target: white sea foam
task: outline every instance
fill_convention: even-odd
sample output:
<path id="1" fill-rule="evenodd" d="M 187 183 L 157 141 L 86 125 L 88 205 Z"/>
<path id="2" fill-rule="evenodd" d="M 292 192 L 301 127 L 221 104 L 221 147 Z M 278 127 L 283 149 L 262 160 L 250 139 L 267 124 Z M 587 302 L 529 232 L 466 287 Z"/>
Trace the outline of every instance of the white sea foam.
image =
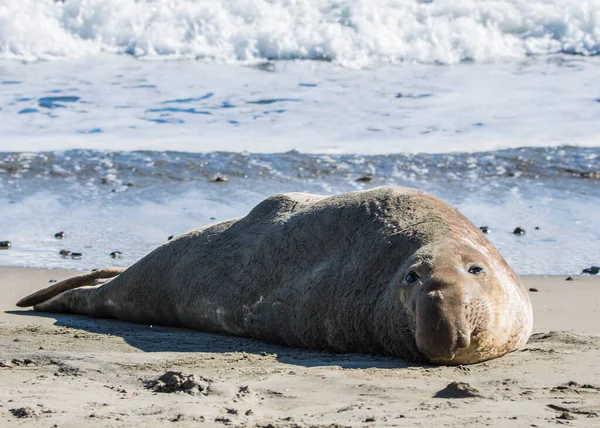
<path id="1" fill-rule="evenodd" d="M 29 60 L 96 55 L 102 52 L 125 54 L 148 58 L 204 58 L 222 63 L 294 58 L 332 60 L 344 66 L 359 67 L 407 61 L 452 64 L 467 60 L 487 62 L 533 54 L 570 53 L 593 55 L 600 51 L 600 0 L 577 1 L 567 0 L 449 0 L 418 1 L 400 0 L 67 0 L 63 3 L 50 0 L 3 0 L 0 4 L 0 57 Z"/>

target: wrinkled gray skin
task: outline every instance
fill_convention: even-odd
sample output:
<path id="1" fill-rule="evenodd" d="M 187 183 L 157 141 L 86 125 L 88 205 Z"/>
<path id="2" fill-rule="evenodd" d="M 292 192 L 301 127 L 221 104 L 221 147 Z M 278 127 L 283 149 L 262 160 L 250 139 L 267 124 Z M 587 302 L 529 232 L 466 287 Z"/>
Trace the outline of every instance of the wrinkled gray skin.
<path id="1" fill-rule="evenodd" d="M 298 193 L 278 195 L 261 202 L 245 217 L 194 230 L 169 241 L 102 286 L 70 290 L 34 307 L 38 311 L 65 312 L 151 324 L 187 327 L 200 330 L 255 338 L 292 346 L 348 352 L 389 354 L 409 360 L 448 364 L 472 363 L 498 357 L 521 347 L 532 332 L 532 311 L 528 295 L 511 269 L 480 231 L 454 209 L 435 197 L 417 190 L 400 187 L 381 187 L 329 197 Z M 475 264 L 484 270 L 476 275 L 468 271 Z"/>

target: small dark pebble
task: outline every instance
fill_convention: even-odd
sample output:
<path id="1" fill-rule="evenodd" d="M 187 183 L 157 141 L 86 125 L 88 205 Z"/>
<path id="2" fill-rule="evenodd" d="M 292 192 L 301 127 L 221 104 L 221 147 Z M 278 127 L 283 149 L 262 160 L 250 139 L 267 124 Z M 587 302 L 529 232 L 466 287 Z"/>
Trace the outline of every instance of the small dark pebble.
<path id="1" fill-rule="evenodd" d="M 370 175 L 364 175 L 356 179 L 356 182 L 366 183 L 370 183 L 373 181 L 373 177 Z"/>
<path id="2" fill-rule="evenodd" d="M 35 410 L 29 407 L 21 407 L 23 408 L 9 409 L 9 411 L 14 417 L 19 418 L 28 418 L 32 417 L 36 415 Z"/>
<path id="3" fill-rule="evenodd" d="M 54 279 L 51 279 L 47 281 L 50 283 L 55 283 L 58 281 Z"/>
<path id="4" fill-rule="evenodd" d="M 532 292 L 537 292 L 540 291 L 536 288 L 529 288 L 529 291 Z"/>
<path id="5" fill-rule="evenodd" d="M 122 252 L 118 251 L 114 251 L 110 253 L 110 257 L 116 259 L 121 258 L 122 254 Z"/>
<path id="6" fill-rule="evenodd" d="M 210 220 L 216 220 L 216 217 L 210 217 Z"/>
<path id="7" fill-rule="evenodd" d="M 84 255 L 83 254 L 79 252 L 72 252 L 71 254 L 71 258 L 73 259 L 80 258 Z"/>
<path id="8" fill-rule="evenodd" d="M 60 232 L 55 233 L 54 237 L 58 239 L 62 239 L 66 237 L 66 233 L 64 231 L 60 231 Z"/>
<path id="9" fill-rule="evenodd" d="M 595 275 L 599 273 L 600 273 L 600 267 L 598 266 L 592 266 L 589 268 L 583 269 L 582 273 Z"/>
<path id="10" fill-rule="evenodd" d="M 518 227 L 514 229 L 513 234 L 518 235 L 524 235 L 526 233 L 524 229 L 520 227 Z"/>
<path id="11" fill-rule="evenodd" d="M 247 416 L 249 416 L 253 414 L 254 412 L 253 413 L 252 409 L 250 409 L 246 411 L 245 414 Z"/>
<path id="12" fill-rule="evenodd" d="M 11 242 L 9 241 L 0 241 L 0 249 L 10 249 L 11 247 Z"/>
<path id="13" fill-rule="evenodd" d="M 70 250 L 61 249 L 59 252 L 60 255 L 64 257 L 68 256 L 72 253 L 71 252 Z"/>
<path id="14" fill-rule="evenodd" d="M 216 175 L 209 181 L 216 183 L 223 183 L 228 182 L 228 181 L 227 177 L 220 175 Z"/>
<path id="15" fill-rule="evenodd" d="M 574 281 L 574 278 L 570 276 L 565 279 L 567 281 Z"/>
<path id="16" fill-rule="evenodd" d="M 170 235 L 168 238 L 168 240 L 169 240 L 173 239 L 174 235 Z"/>
<path id="17" fill-rule="evenodd" d="M 487 234 L 491 233 L 491 231 L 488 226 L 483 226 L 478 228 L 483 232 L 481 233 Z"/>
<path id="18" fill-rule="evenodd" d="M 125 185 L 128 187 L 134 187 L 135 185 L 136 184 L 130 182 Z"/>
<path id="19" fill-rule="evenodd" d="M 540 228 L 541 227 L 537 226 L 536 225 L 535 230 L 540 230 Z"/>
<path id="20" fill-rule="evenodd" d="M 372 416 L 373 417 L 369 417 L 365 419 L 365 422 L 376 422 L 377 418 L 376 420 L 376 417 Z"/>

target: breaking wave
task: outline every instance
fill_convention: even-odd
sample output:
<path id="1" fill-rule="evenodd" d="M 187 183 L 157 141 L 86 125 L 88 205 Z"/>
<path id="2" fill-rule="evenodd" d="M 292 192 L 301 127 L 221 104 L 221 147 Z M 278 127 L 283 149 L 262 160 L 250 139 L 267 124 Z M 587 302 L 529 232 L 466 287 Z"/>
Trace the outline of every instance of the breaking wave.
<path id="1" fill-rule="evenodd" d="M 343 66 L 357 68 L 407 62 L 453 64 L 466 61 L 493 62 L 509 58 L 560 53 L 596 56 L 600 50 L 600 0 L 580 2 L 569 0 L 239 0 L 141 0 L 133 1 L 111 0 L 4 0 L 0 5 L 0 58 L 32 61 L 43 59 L 95 56 L 103 53 L 124 54 L 150 59 L 200 59 L 223 63 L 231 63 L 299 59 L 332 61 Z"/>

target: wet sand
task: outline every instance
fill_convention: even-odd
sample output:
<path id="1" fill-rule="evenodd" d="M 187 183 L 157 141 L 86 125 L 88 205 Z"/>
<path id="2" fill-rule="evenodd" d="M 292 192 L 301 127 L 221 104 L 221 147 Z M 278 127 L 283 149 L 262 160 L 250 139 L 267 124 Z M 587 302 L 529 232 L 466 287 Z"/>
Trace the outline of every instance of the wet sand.
<path id="1" fill-rule="evenodd" d="M 565 281 L 565 277 L 522 277 L 526 287 L 539 290 L 531 293 L 534 306 L 534 334 L 525 349 L 491 361 L 468 366 L 443 367 L 409 364 L 397 359 L 351 354 L 331 354 L 276 346 L 258 341 L 186 330 L 95 319 L 73 315 L 43 314 L 18 308 L 13 304 L 22 296 L 48 285 L 50 279 L 61 280 L 77 272 L 72 271 L 0 267 L 0 426 L 95 427 L 163 426 L 172 422 L 180 426 L 256 426 L 260 427 L 349 426 L 466 426 L 517 427 L 566 425 L 583 427 L 600 426 L 600 277 L 576 276 L 574 281 Z"/>

